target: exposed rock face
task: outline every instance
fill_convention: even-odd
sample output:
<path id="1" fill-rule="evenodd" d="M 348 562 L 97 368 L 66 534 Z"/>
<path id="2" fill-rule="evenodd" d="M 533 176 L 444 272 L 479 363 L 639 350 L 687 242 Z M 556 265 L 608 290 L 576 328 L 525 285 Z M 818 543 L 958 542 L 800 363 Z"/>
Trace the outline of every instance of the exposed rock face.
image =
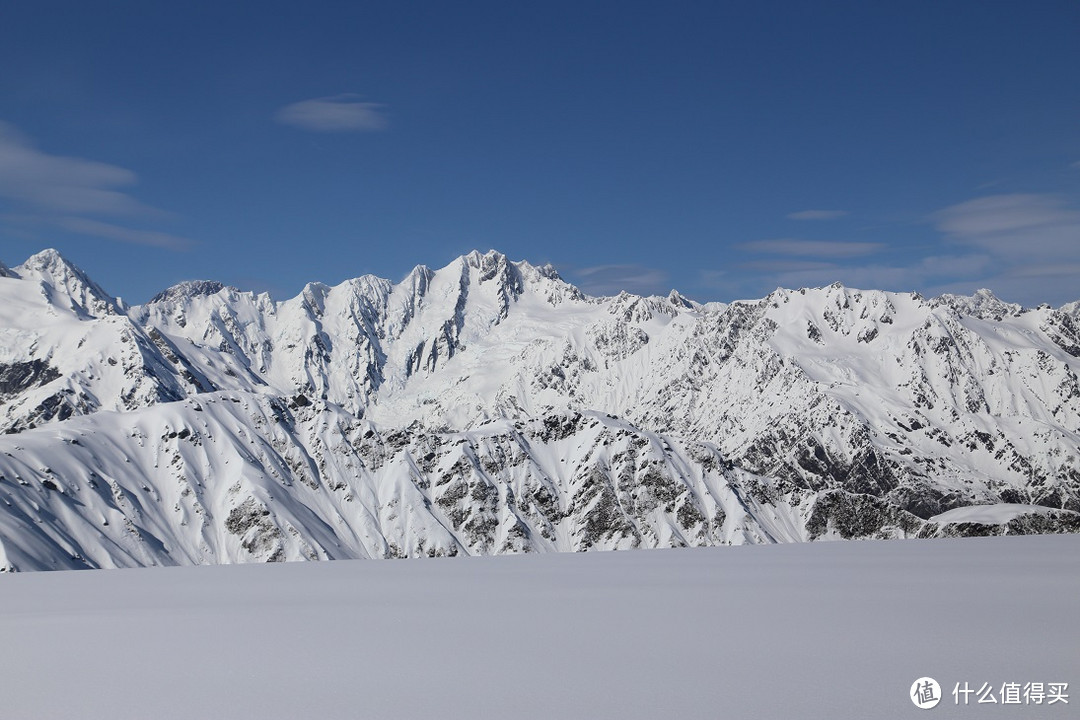
<path id="1" fill-rule="evenodd" d="M 987 293 L 936 298 L 843 288 L 778 290 L 760 301 L 701 306 L 680 296 L 589 298 L 549 268 L 511 262 L 498 253 L 471 253 L 436 271 L 420 265 L 398 284 L 368 276 L 330 287 L 314 282 L 285 303 L 206 281 L 176 285 L 143 306 L 124 308 L 59 255 L 47 251 L 0 275 L 0 431 L 0 565 L 12 569 L 582 550 L 852 538 L 890 538 L 998 532 L 1075 532 L 1080 502 L 1080 341 L 1076 305 L 1026 310 Z M 997 523 L 937 523 L 932 518 L 953 508 L 996 502 L 1055 508 Z"/>

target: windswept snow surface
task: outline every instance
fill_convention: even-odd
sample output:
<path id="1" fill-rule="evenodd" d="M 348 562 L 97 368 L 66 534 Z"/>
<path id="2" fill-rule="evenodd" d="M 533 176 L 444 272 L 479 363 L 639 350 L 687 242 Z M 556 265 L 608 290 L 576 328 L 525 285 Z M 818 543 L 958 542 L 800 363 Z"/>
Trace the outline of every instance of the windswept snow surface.
<path id="1" fill-rule="evenodd" d="M 1054 512 L 1050 509 L 1045 507 L 1011 503 L 969 506 L 954 509 L 930 518 L 931 522 L 942 524 L 965 523 L 977 523 L 995 525 L 1004 524 L 1022 515 L 1031 514 L 1045 515 Z"/>
<path id="2" fill-rule="evenodd" d="M 41 720 L 342 719 L 519 718 L 709 718 L 1074 718 L 1080 691 L 1080 625 L 1075 621 L 1080 588 L 1080 536 L 1052 536 L 837 543 L 481 558 L 137 569 L 81 573 L 31 573 L 0 577 L 0 718 Z M 1069 682 L 1069 705 L 953 704 L 952 688 L 966 682 L 973 688 L 1010 682 Z M 907 698 L 912 682 L 927 675 L 941 683 L 944 699 L 926 716 Z"/>

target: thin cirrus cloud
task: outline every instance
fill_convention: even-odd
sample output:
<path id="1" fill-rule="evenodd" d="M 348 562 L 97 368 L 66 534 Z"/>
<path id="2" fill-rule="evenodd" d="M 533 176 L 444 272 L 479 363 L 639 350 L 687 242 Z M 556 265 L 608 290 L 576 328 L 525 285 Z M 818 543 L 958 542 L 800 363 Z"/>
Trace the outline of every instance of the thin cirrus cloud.
<path id="1" fill-rule="evenodd" d="M 1044 302 L 1065 302 L 1080 299 L 1077 280 L 1080 263 L 1080 209 L 1063 196 L 1055 194 L 1028 194 L 1018 193 L 982 197 L 947 207 L 931 215 L 929 220 L 948 242 L 961 251 L 989 258 L 987 272 L 977 282 L 1018 301 L 1033 304 Z"/>
<path id="2" fill-rule="evenodd" d="M 836 259 L 860 257 L 876 253 L 885 247 L 883 243 L 866 242 L 817 241 L 792 238 L 781 238 L 777 239 L 766 239 L 741 243 L 739 248 L 748 252 L 792 256 L 806 258 L 832 258 Z"/>
<path id="3" fill-rule="evenodd" d="M 158 217 L 168 214 L 144 204 L 120 189 L 136 184 L 137 176 L 130 170 L 105 163 L 74 157 L 49 154 L 37 148 L 29 138 L 12 125 L 0 121 L 0 198 L 22 211 L 17 215 L 5 215 L 5 221 L 31 227 L 51 226 L 73 233 L 128 243 L 175 249 L 187 247 L 191 241 L 161 232 L 136 229 L 89 218 L 83 216 Z"/>
<path id="4" fill-rule="evenodd" d="M 330 133 L 335 132 L 368 132 L 384 130 L 387 126 L 387 120 L 382 111 L 383 104 L 358 101 L 358 97 L 349 93 L 335 96 L 310 99 L 290 104 L 279 109 L 275 114 L 275 118 L 279 123 L 310 131 Z"/>
<path id="5" fill-rule="evenodd" d="M 803 210 L 805 211 L 794 212 L 787 215 L 788 219 L 799 220 L 828 220 L 843 217 L 849 214 L 848 211 L 840 210 Z"/>
<path id="6" fill-rule="evenodd" d="M 191 242 L 184 238 L 161 232 L 155 231 L 135 229 L 85 218 L 73 217 L 62 217 L 54 219 L 54 224 L 70 232 L 133 244 L 170 249 L 185 249 L 191 246 Z"/>
<path id="7" fill-rule="evenodd" d="M 1076 281 L 1080 274 L 1080 211 L 1076 201 L 1059 194 L 1018 193 L 983 196 L 949 206 L 931 214 L 926 220 L 942 236 L 936 253 L 893 265 L 876 262 L 873 254 L 884 247 L 877 243 L 839 243 L 791 239 L 765 240 L 744 244 L 741 248 L 770 257 L 740 264 L 752 285 L 730 286 L 737 278 L 717 278 L 720 288 L 736 292 L 779 286 L 788 287 L 817 286 L 837 280 L 854 287 L 919 290 L 934 294 L 945 292 L 967 293 L 984 286 L 1008 300 L 1034 305 L 1044 302 L 1061 303 L 1080 299 Z"/>
<path id="8" fill-rule="evenodd" d="M 912 252 L 908 258 L 889 262 L 878 252 L 889 249 L 884 243 L 819 241 L 784 238 L 754 241 L 738 245 L 740 250 L 757 255 L 735 266 L 735 271 L 703 271 L 699 279 L 701 286 L 731 297 L 758 297 L 775 287 L 815 287 L 839 281 L 851 287 L 922 291 L 931 295 L 946 293 L 967 293 L 986 287 L 1005 299 L 1033 306 L 1045 302 L 1059 304 L 1080 299 L 1077 280 L 1080 275 L 1080 199 L 1061 194 L 1016 193 L 982 196 L 949 206 L 930 214 L 925 220 L 939 235 L 938 242 L 923 246 L 934 251 L 928 254 Z"/>
<path id="9" fill-rule="evenodd" d="M 931 221 L 939 231 L 955 243 L 977 248 L 1005 260 L 1027 264 L 1036 261 L 1055 261 L 1080 260 L 1080 211 L 1074 208 L 1061 196 L 1050 194 L 1009 194 L 982 197 L 945 208 L 931 215 Z"/>
<path id="10" fill-rule="evenodd" d="M 778 259 L 757 260 L 739 264 L 739 269 L 771 273 L 827 271 L 832 272 L 838 268 L 837 264 L 832 262 L 809 260 L 799 260 L 778 258 Z"/>
<path id="11" fill-rule="evenodd" d="M 639 295 L 648 295 L 661 294 L 667 291 L 669 276 L 665 271 L 634 264 L 612 264 L 577 269 L 570 271 L 580 289 L 587 294 L 595 296 L 606 296 L 615 295 L 623 291 Z"/>
<path id="12" fill-rule="evenodd" d="M 36 148 L 30 140 L 16 128 L 8 123 L 0 122 L 0 197 L 25 205 L 48 211 L 106 214 L 131 214 L 151 210 L 117 188 L 134 185 L 137 179 L 134 173 L 124 168 L 79 158 L 47 154 Z"/>
<path id="13" fill-rule="evenodd" d="M 901 265 L 870 263 L 858 265 L 844 265 L 837 262 L 780 259 L 756 261 L 740 264 L 736 273 L 703 271 L 699 279 L 703 286 L 730 296 L 759 297 L 773 288 L 821 287 L 839 281 L 849 287 L 906 291 L 941 286 L 935 293 L 956 290 L 956 278 L 966 279 L 984 274 L 990 263 L 990 257 L 972 254 L 963 256 L 929 256 Z"/>

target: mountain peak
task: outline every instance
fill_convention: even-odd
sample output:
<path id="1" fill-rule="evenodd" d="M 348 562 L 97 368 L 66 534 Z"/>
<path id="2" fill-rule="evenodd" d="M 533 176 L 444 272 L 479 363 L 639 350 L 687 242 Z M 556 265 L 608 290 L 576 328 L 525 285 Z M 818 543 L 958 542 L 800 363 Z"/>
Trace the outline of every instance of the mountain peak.
<path id="1" fill-rule="evenodd" d="M 992 319 L 999 320 L 1006 316 L 1018 316 L 1024 312 L 1023 307 L 1018 304 L 1005 302 L 994 295 L 989 289 L 982 288 L 977 290 L 970 296 L 950 294 L 944 294 L 933 301 L 937 305 L 944 304 L 963 314 L 984 319 Z"/>
<path id="2" fill-rule="evenodd" d="M 29 271 L 44 272 L 55 272 L 60 269 L 77 272 L 82 275 L 82 271 L 68 261 L 56 250 L 52 248 L 47 248 L 29 257 L 21 266 L 23 268 Z"/>
<path id="3" fill-rule="evenodd" d="M 690 309 L 694 308 L 694 303 L 685 297 L 675 289 L 672 289 L 666 298 L 673 306 Z"/>
<path id="4" fill-rule="evenodd" d="M 499 252 L 493 249 L 489 249 L 485 254 L 475 249 L 460 258 L 468 265 L 480 269 L 503 262 L 507 261 L 506 256 Z"/>
<path id="5" fill-rule="evenodd" d="M 552 264 L 534 265 L 525 260 L 513 261 L 506 255 L 496 250 L 492 249 L 484 253 L 474 250 L 458 258 L 465 268 L 479 269 L 478 280 L 483 283 L 498 277 L 514 296 L 524 291 L 524 285 L 552 280 L 559 289 L 554 291 L 556 295 L 579 299 L 584 297 L 580 290 L 566 281 Z"/>
<path id="6" fill-rule="evenodd" d="M 474 250 L 460 258 L 465 268 L 472 268 L 479 271 L 478 276 L 479 281 L 483 283 L 500 276 L 504 282 L 514 283 L 513 279 L 517 274 L 515 266 L 506 256 L 496 250 L 490 250 L 482 254 L 478 250 Z"/>
<path id="7" fill-rule="evenodd" d="M 36 276 L 44 283 L 66 294 L 69 298 L 73 309 L 93 315 L 113 314 L 119 311 L 116 301 L 90 278 L 85 272 L 62 256 L 57 250 L 49 248 L 32 255 L 22 264 L 16 268 L 16 275 L 23 277 L 27 275 Z"/>
<path id="8" fill-rule="evenodd" d="M 538 274 L 549 279 L 556 280 L 563 280 L 554 265 L 550 263 L 546 263 L 541 266 L 529 266 L 537 271 Z"/>
<path id="9" fill-rule="evenodd" d="M 83 285 L 105 294 L 89 277 L 84 271 L 61 255 L 57 250 L 49 248 L 32 255 L 17 268 L 21 273 L 29 273 L 50 277 L 55 285 L 70 285 L 72 281 L 79 285 Z"/>
<path id="10" fill-rule="evenodd" d="M 149 300 L 148 304 L 167 302 L 174 302 L 201 296 L 207 296 L 215 294 L 226 288 L 224 284 L 216 281 L 200 280 L 192 280 L 178 283 L 159 293 Z"/>

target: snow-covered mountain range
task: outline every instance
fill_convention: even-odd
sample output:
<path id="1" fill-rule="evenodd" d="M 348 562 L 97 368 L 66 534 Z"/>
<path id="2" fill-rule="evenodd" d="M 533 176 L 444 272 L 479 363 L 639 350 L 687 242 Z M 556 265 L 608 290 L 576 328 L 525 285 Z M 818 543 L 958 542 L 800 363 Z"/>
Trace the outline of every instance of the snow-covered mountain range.
<path id="1" fill-rule="evenodd" d="M 846 538 L 1080 531 L 1080 304 L 1024 309 L 981 291 L 970 297 L 863 291 L 840 287 L 776 291 L 762 300 L 702 305 L 679 296 L 589 298 L 546 267 L 473 252 L 436 271 L 420 265 L 398 284 L 368 275 L 330 287 L 315 282 L 284 303 L 208 281 L 181 283 L 140 306 L 127 306 L 50 249 L 13 268 L 0 266 L 0 472 L 0 569 L 12 570 L 713 545 Z"/>

